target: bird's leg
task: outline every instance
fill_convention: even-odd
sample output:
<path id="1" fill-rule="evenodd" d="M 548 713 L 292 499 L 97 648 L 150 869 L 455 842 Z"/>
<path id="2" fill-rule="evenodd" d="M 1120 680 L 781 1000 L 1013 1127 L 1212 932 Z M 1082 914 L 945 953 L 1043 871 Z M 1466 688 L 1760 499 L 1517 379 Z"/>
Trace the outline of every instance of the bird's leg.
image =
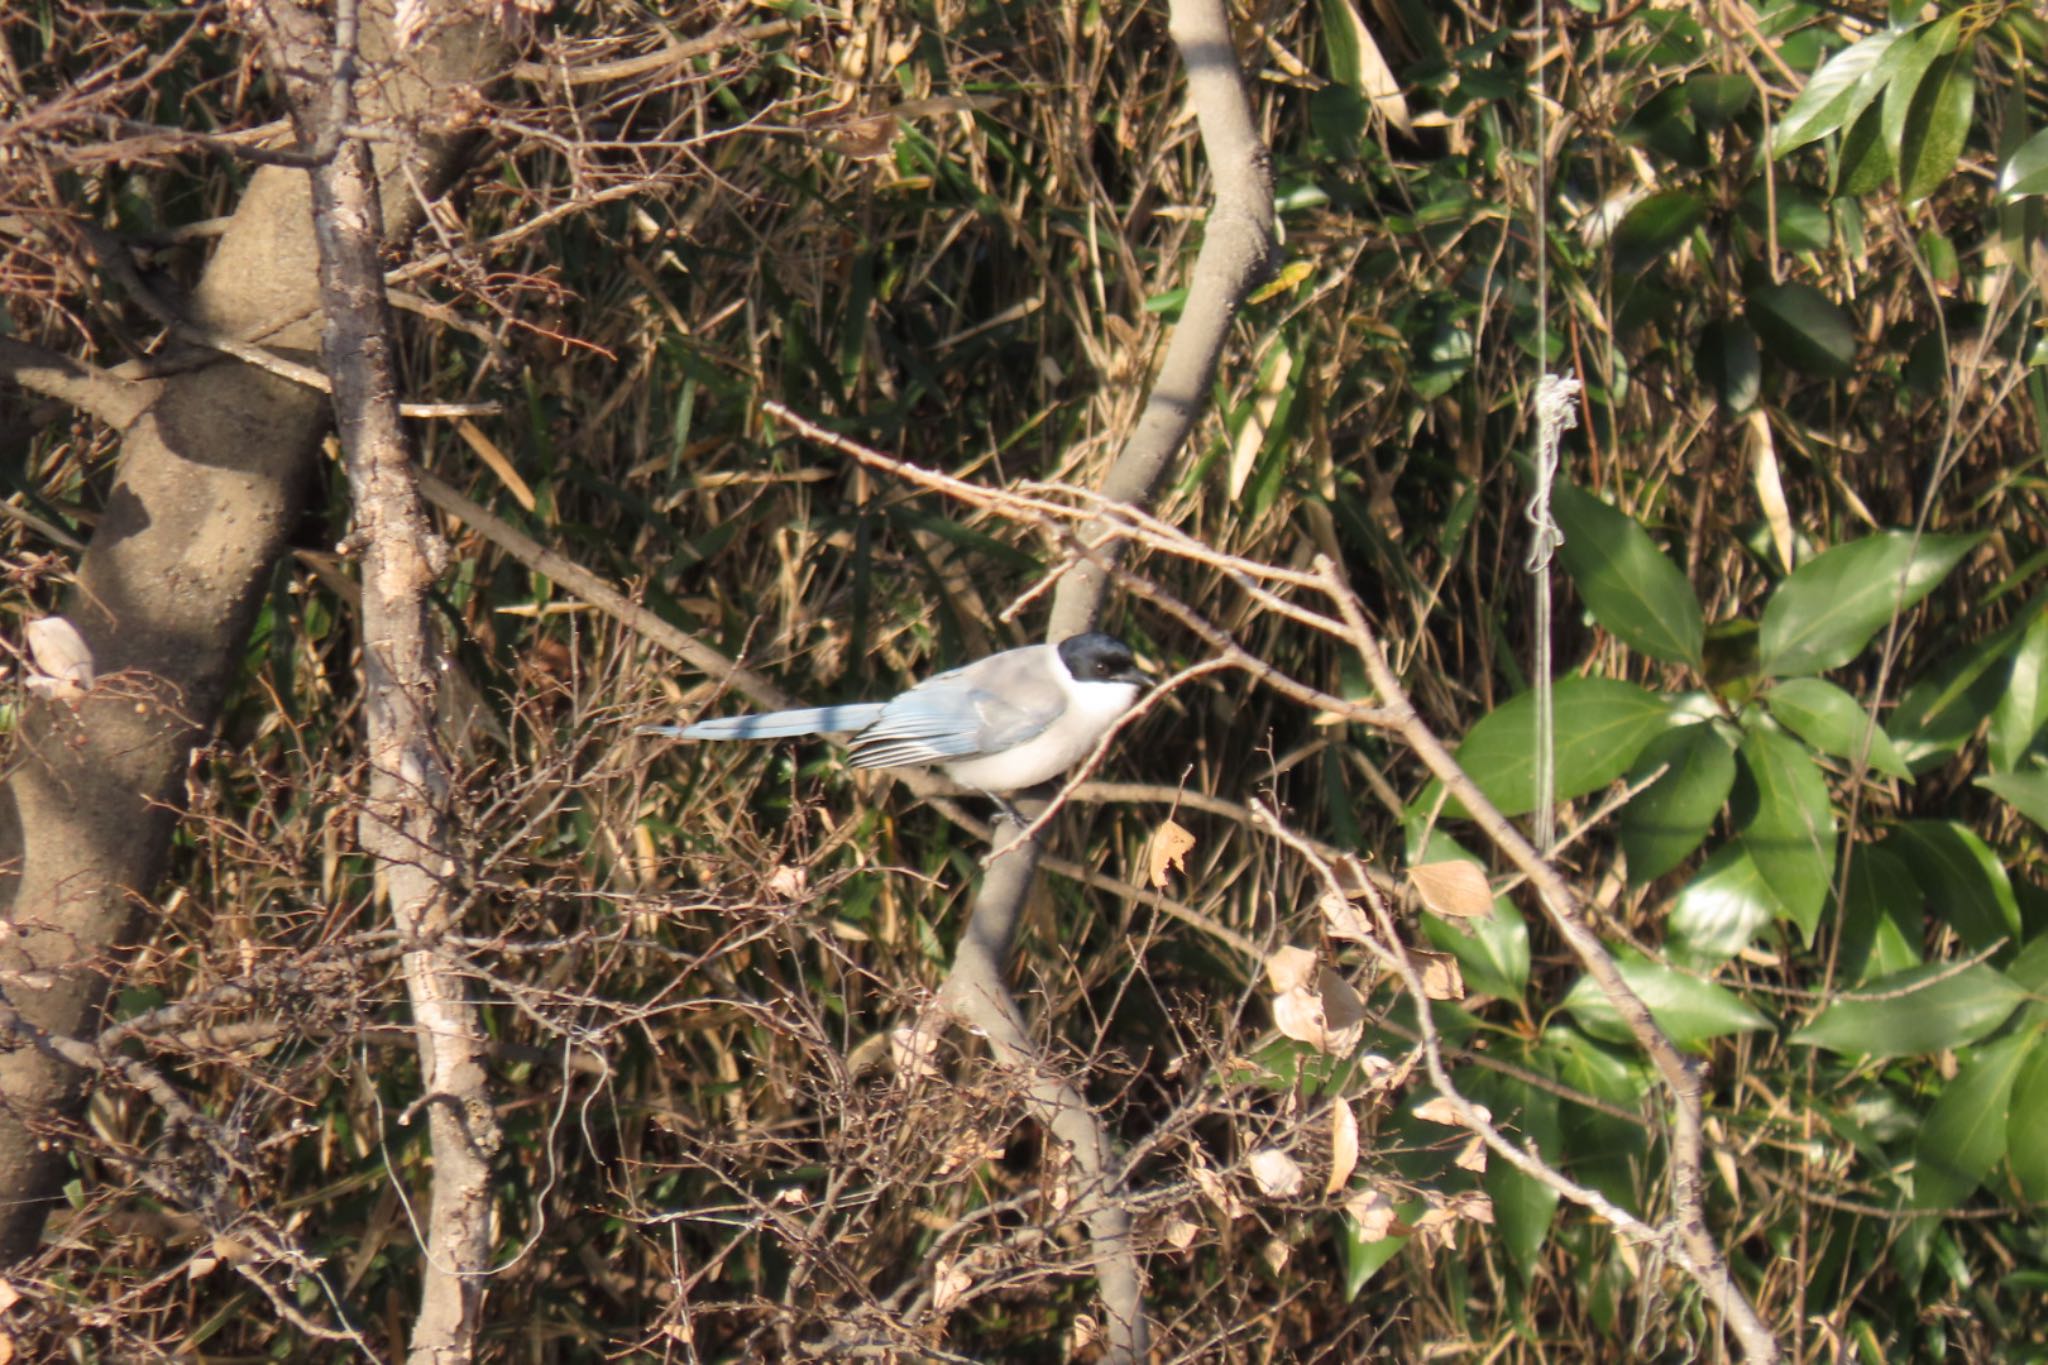
<path id="1" fill-rule="evenodd" d="M 1029 827 L 1030 822 L 1023 814 L 1006 796 L 990 791 L 984 791 L 983 794 L 996 804 L 1002 814 L 1010 821 L 1014 828 L 1021 832 Z"/>

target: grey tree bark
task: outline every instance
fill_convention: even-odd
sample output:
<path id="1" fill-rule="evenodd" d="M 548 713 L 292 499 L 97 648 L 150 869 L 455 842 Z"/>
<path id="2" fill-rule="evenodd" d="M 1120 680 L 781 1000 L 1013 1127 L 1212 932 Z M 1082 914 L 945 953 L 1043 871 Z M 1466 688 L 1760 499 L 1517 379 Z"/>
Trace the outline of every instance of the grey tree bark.
<path id="1" fill-rule="evenodd" d="M 84 407 L 123 432 L 118 478 L 64 608 L 91 648 L 101 682 L 82 701 L 40 700 L 27 707 L 0 800 L 0 992 L 14 1019 L 0 1049 L 0 1242 L 0 1265 L 33 1254 L 67 1169 L 66 1141 L 86 1098 L 86 1077 L 45 1041 L 90 1034 L 157 892 L 195 749 L 216 723 L 259 599 L 303 502 L 329 417 L 327 396 L 239 361 L 221 360 L 164 380 L 134 385 L 81 365 L 0 355 L 0 376 Z M 189 318 L 199 331 L 306 357 L 318 346 L 317 262 L 305 171 L 266 165 L 255 172 L 190 301 Z M 508 50 L 494 27 L 480 22 L 441 32 L 400 62 L 390 47 L 388 5 L 367 15 L 363 52 L 381 78 L 365 84 L 361 118 L 395 128 L 434 130 L 451 95 L 503 67 Z M 377 171 L 386 188 L 382 241 L 403 239 L 421 211 L 398 171 L 402 147 L 416 182 L 435 192 L 461 163 L 462 138 L 428 134 L 382 144 Z"/>

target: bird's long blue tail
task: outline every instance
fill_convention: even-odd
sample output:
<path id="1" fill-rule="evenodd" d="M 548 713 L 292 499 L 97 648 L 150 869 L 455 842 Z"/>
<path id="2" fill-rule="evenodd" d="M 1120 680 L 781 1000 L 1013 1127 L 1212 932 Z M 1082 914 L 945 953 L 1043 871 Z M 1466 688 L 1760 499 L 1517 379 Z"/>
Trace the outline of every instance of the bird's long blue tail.
<path id="1" fill-rule="evenodd" d="M 713 719 L 686 726 L 642 726 L 637 733 L 705 740 L 760 739 L 813 734 L 848 733 L 864 729 L 879 719 L 885 707 L 881 703 L 864 703 L 800 709 Z"/>

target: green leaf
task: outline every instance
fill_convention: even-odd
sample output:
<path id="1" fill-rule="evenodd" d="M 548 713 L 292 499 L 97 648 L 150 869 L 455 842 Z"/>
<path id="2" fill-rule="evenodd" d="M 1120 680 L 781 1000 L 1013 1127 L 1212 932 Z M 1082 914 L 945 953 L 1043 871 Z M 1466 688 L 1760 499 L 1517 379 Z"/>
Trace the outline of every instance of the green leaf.
<path id="1" fill-rule="evenodd" d="M 1974 107 L 1973 42 L 1933 61 L 1914 96 L 1905 122 L 1903 139 L 1898 152 L 1898 174 L 1902 198 L 1909 205 L 1923 199 L 1949 177 L 1956 167 L 1969 129 Z"/>
<path id="2" fill-rule="evenodd" d="M 1631 784 L 1642 781 L 1662 766 L 1666 771 L 1623 808 L 1618 827 L 1619 838 L 1626 855 L 1630 884 L 1643 885 L 1670 870 L 1696 849 L 1725 805 L 1737 771 L 1730 742 L 1710 723 L 1678 726 L 1650 739 L 1630 773 Z"/>
<path id="3" fill-rule="evenodd" d="M 1881 59 L 1905 34 L 1902 30 L 1889 29 L 1870 35 L 1833 56 L 1811 78 L 1774 127 L 1771 142 L 1771 156 L 1778 159 L 1801 147 L 1830 135 L 1855 119 L 1878 91 L 1873 86 L 1855 100 Z"/>
<path id="4" fill-rule="evenodd" d="M 1745 75 L 1731 73 L 1705 73 L 1688 78 L 1683 85 L 1687 101 L 1701 126 L 1711 128 L 1722 126 L 1742 113 L 1755 98 L 1755 87 Z"/>
<path id="5" fill-rule="evenodd" d="M 1757 337 L 1749 326 L 1737 320 L 1716 319 L 1702 327 L 1695 364 L 1700 379 L 1712 387 L 1722 405 L 1732 414 L 1745 413 L 1755 406 L 1760 392 L 1761 373 Z"/>
<path id="6" fill-rule="evenodd" d="M 1774 590 L 1764 610 L 1759 641 L 1761 671 L 1768 676 L 1784 677 L 1821 672 L 1845 664 L 1858 655 L 1896 611 L 1903 612 L 1929 593 L 1977 543 L 1977 537 L 1964 535 L 1921 535 L 1891 530 L 1833 548 L 1801 565 Z"/>
<path id="7" fill-rule="evenodd" d="M 2039 827 L 2048 831 L 2048 772 L 1991 774 L 1977 779 L 1975 784 L 1990 790 Z"/>
<path id="8" fill-rule="evenodd" d="M 2025 998 L 2024 990 L 1998 970 L 1980 963 L 1958 970 L 1953 963 L 1932 963 L 1882 978 L 1825 1007 L 1811 1023 L 1793 1033 L 1788 1041 L 1853 1056 L 1887 1057 L 1919 1055 L 1959 1047 L 1986 1036 L 2002 1024 Z"/>
<path id="9" fill-rule="evenodd" d="M 1748 946 L 1781 908 L 1752 858 L 1739 843 L 1720 848 L 1674 899 L 1668 923 L 1668 952 L 1673 961 L 1693 970 L 1711 971 Z"/>
<path id="10" fill-rule="evenodd" d="M 1900 757 L 1916 769 L 1960 748 L 1993 711 L 2003 694 L 2004 673 L 2001 666 L 2012 641 L 1993 637 L 1936 660 L 1929 672 L 1908 686 L 1886 724 Z"/>
<path id="11" fill-rule="evenodd" d="M 2007 770 L 2015 769 L 2048 719 L 2048 610 L 2036 608 L 2013 652 L 2003 693 L 1993 711 L 1986 749 L 1994 767 Z"/>
<path id="12" fill-rule="evenodd" d="M 1827 378 L 1844 378 L 1853 368 L 1856 352 L 1856 338 L 1846 314 L 1831 299 L 1809 284 L 1794 282 L 1756 287 L 1747 294 L 1746 318 L 1767 349 L 1792 367 Z"/>
<path id="13" fill-rule="evenodd" d="M 1883 139 L 1882 110 L 1876 106 L 1865 110 L 1856 118 L 1842 142 L 1834 164 L 1834 194 L 1852 199 L 1879 189 L 1890 179 L 1894 163 Z"/>
<path id="14" fill-rule="evenodd" d="M 1675 1045 L 1695 1050 L 1709 1040 L 1729 1033 L 1771 1029 L 1771 1023 L 1725 988 L 1692 975 L 1648 961 L 1631 953 L 1617 956 L 1616 965 L 1627 984 L 1640 997 Z M 1632 1034 L 1591 976 L 1581 976 L 1561 1003 L 1589 1034 L 1612 1042 L 1632 1042 Z"/>
<path id="15" fill-rule="evenodd" d="M 1877 845 L 1858 845 L 1851 856 L 1844 891 L 1838 956 L 1839 980 L 1859 984 L 1871 976 L 1895 973 L 1920 965 L 1922 959 L 1918 946 L 1923 934 L 1923 899 L 1909 865 L 1895 853 Z"/>
<path id="16" fill-rule="evenodd" d="M 2013 1176 L 2028 1199 L 2037 1203 L 2048 1202 L 2048 1142 L 2042 1139 L 2048 1132 L 2048 1039 L 2037 1033 L 2016 1079 L 2009 1108 L 2007 1160 Z"/>
<path id="17" fill-rule="evenodd" d="M 1562 801 L 1602 787 L 1626 770 L 1650 738 L 1668 725 L 1668 702 L 1631 683 L 1601 678 L 1567 677 L 1554 683 L 1555 796 Z M 1456 752 L 1461 766 L 1505 815 L 1528 813 L 1536 804 L 1534 766 L 1535 707 L 1533 694 L 1525 691 L 1477 722 Z M 1418 803 L 1426 806 L 1434 800 L 1434 782 Z M 1465 813 L 1453 803 L 1445 809 L 1456 816 Z"/>
<path id="18" fill-rule="evenodd" d="M 1947 922 L 1972 949 L 1987 949 L 2000 940 L 2016 941 L 2022 933 L 2017 901 L 2002 862 L 1977 834 L 1960 824 L 1930 820 L 1901 822 L 1893 827 L 1884 846 L 1898 852 L 1908 862 L 1932 912 Z"/>
<path id="19" fill-rule="evenodd" d="M 1919 27 L 1891 60 L 1883 63 L 1886 73 L 1881 110 L 1884 147 L 1894 166 L 1901 166 L 1911 116 L 1933 69 L 1954 50 L 1960 27 L 1960 15 L 1952 14 Z"/>
<path id="20" fill-rule="evenodd" d="M 1502 1241 L 1525 1284 L 1533 1279 L 1540 1265 L 1559 1198 L 1557 1191 L 1501 1160 L 1490 1161 L 1483 1182 L 1494 1204 L 1495 1220 Z M 1457 1077 L 1460 1091 L 1490 1109 L 1501 1128 L 1534 1145 L 1539 1153 L 1555 1161 L 1565 1148 L 1557 1096 L 1517 1078 L 1471 1069 Z"/>
<path id="21" fill-rule="evenodd" d="M 2001 200 L 2007 202 L 2048 192 L 2048 129 L 2043 129 L 2030 136 L 2007 160 L 2001 170 L 1998 182 L 1998 194 Z"/>
<path id="22" fill-rule="evenodd" d="M 1870 718 L 1850 694 L 1831 683 L 1817 678 L 1796 678 L 1779 682 L 1763 697 L 1774 718 L 1819 751 L 1853 762 L 1868 732 L 1867 760 L 1874 769 L 1897 778 L 1910 778 L 1910 772 L 1881 727 L 1870 724 Z"/>
<path id="23" fill-rule="evenodd" d="M 1830 889 L 1835 863 L 1835 823 L 1825 781 L 1808 753 L 1788 736 L 1760 727 L 1746 734 L 1739 750 L 1752 790 L 1737 786 L 1738 838 L 1784 915 L 1797 924 L 1810 945 Z"/>
<path id="24" fill-rule="evenodd" d="M 1634 519 L 1571 484 L 1559 483 L 1553 487 L 1551 508 L 1565 536 L 1559 556 L 1597 621 L 1633 649 L 1667 662 L 1699 665 L 1704 632 L 1703 616 L 1696 597 L 1686 579 Z"/>
<path id="25" fill-rule="evenodd" d="M 1950 1208 L 1969 1199 L 2007 1150 L 2008 1109 L 2017 1078 L 2032 1049 L 2034 1037 L 2022 1033 L 1985 1047 L 1945 1088 L 1921 1127 L 1915 1145 L 1913 1206 L 1920 1208 Z M 2038 1146 L 2043 1136 L 2037 1129 L 2023 1135 Z"/>
<path id="26" fill-rule="evenodd" d="M 1617 273 L 1634 274 L 1646 269 L 1687 237 L 1707 216 L 1707 204 L 1696 195 L 1686 190 L 1671 190 L 1648 195 L 1630 208 L 1616 228 L 1612 238 Z"/>

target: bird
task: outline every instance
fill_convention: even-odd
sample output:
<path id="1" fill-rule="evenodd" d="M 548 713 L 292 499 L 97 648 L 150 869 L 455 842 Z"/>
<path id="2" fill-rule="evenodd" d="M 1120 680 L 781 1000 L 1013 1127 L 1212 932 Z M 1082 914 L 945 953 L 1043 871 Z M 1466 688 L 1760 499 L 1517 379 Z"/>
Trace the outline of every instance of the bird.
<path id="1" fill-rule="evenodd" d="M 700 740 L 744 740 L 820 734 L 849 734 L 849 762 L 855 769 L 936 766 L 959 783 L 990 796 L 1019 827 L 1025 823 L 1006 797 L 1058 777 L 1090 754 L 1110 727 L 1133 707 L 1150 684 L 1126 642 L 1103 632 L 1086 632 L 1059 641 L 1004 651 L 931 677 L 886 702 L 853 703 L 711 719 L 684 726 L 645 726 L 640 733 Z"/>

